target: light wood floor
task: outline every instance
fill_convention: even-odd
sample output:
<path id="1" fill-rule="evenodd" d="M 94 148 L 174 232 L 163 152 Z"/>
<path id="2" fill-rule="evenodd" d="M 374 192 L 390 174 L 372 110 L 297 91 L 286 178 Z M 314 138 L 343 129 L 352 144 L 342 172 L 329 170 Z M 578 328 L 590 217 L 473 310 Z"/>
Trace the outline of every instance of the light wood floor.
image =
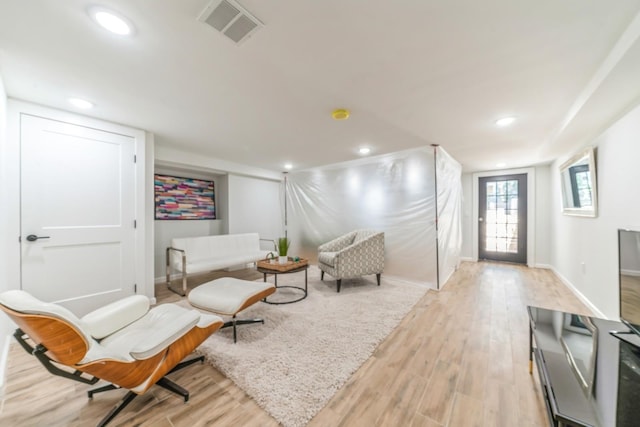
<path id="1" fill-rule="evenodd" d="M 550 271 L 493 263 L 464 263 L 441 292 L 428 292 L 392 333 L 308 426 L 546 426 L 544 407 L 537 377 L 528 374 L 528 325 L 526 305 L 534 305 L 585 314 L 592 314 Z M 278 426 L 276 422 L 229 380 L 207 364 L 197 364 L 171 375 L 172 379 L 189 389 L 192 398 L 188 404 L 158 387 L 137 398 L 109 425 L 136 426 Z M 49 375 L 35 360 L 15 344 L 10 349 L 7 380 L 0 409 L 0 426 L 93 426 L 126 393 L 121 390 L 96 395 L 92 401 L 86 398 L 87 386 Z M 179 298 L 162 287 L 157 287 L 158 302 L 167 302 Z M 236 273 L 241 277 L 254 277 L 256 272 Z"/>

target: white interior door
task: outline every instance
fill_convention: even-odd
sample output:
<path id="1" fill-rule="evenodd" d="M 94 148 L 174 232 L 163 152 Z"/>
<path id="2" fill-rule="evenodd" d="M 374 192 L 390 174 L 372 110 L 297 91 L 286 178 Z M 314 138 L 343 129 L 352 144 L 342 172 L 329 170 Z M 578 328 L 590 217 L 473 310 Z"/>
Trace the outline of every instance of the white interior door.
<path id="1" fill-rule="evenodd" d="M 134 138 L 100 130 L 28 115 L 21 115 L 21 287 L 42 300 L 61 303 L 79 315 L 134 292 L 135 276 L 135 187 Z"/>

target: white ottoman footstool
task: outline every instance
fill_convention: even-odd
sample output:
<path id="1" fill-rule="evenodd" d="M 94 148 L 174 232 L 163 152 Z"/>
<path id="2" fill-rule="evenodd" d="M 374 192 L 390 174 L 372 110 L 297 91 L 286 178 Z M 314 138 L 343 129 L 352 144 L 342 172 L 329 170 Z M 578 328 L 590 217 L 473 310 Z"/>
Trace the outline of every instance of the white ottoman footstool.
<path id="1" fill-rule="evenodd" d="M 226 277 L 221 278 L 202 284 L 191 291 L 188 295 L 188 302 L 196 308 L 222 315 L 232 316 L 232 320 L 225 323 L 222 328 L 233 326 L 233 332 L 234 342 L 236 342 L 236 325 L 256 323 L 264 323 L 264 319 L 236 319 L 237 314 L 248 307 L 272 294 L 276 291 L 274 284 L 265 282 L 255 282 Z"/>

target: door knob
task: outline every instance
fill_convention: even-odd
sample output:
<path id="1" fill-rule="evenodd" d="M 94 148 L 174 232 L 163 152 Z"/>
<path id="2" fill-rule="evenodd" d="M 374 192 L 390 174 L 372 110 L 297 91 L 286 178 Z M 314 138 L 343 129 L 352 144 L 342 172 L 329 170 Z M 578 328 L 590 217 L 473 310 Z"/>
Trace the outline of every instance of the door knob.
<path id="1" fill-rule="evenodd" d="M 32 242 L 36 241 L 40 239 L 47 239 L 51 237 L 49 236 L 37 236 L 33 234 L 31 234 L 26 237 L 26 239 L 27 241 Z"/>
<path id="2" fill-rule="evenodd" d="M 481 217 L 479 217 L 478 221 L 481 222 L 483 222 L 483 218 Z"/>

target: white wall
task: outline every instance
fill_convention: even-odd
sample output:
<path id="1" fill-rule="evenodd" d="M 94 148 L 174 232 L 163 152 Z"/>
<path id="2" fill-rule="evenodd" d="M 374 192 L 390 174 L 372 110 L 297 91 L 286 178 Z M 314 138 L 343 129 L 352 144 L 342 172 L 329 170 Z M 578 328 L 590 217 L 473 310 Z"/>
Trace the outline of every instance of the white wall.
<path id="1" fill-rule="evenodd" d="M 219 221 L 218 230 L 220 234 L 229 234 L 229 180 L 227 175 L 218 175 L 215 179 L 216 185 L 219 185 L 220 190 L 216 198 L 216 203 L 218 206 L 220 215 L 218 218 Z"/>
<path id="2" fill-rule="evenodd" d="M 473 188 L 473 183 L 472 174 L 468 173 L 462 174 L 462 190 L 463 194 L 462 199 L 462 236 L 463 238 L 462 243 L 461 256 L 463 260 L 473 260 L 473 244 L 472 240 L 473 220 L 473 200 L 472 196 Z"/>
<path id="3" fill-rule="evenodd" d="M 154 258 L 150 255 L 154 253 L 154 236 L 155 232 L 154 227 L 155 204 L 154 197 L 154 168 L 152 167 L 154 159 L 155 143 L 155 138 L 154 133 L 146 132 L 145 166 L 145 189 L 149 189 L 145 193 L 144 200 L 145 212 L 144 216 L 145 230 L 145 254 L 147 254 L 144 264 L 145 275 L 147 282 L 145 286 L 146 295 L 155 303 L 154 270 Z"/>
<path id="4" fill-rule="evenodd" d="M 280 181 L 282 177 L 281 173 L 273 171 L 240 164 L 220 159 L 189 152 L 159 144 L 156 138 L 155 157 L 155 165 L 185 169 L 192 171 L 201 171 L 207 173 L 216 173 L 220 174 L 233 173 L 233 174 Z M 179 140 L 176 144 L 179 144 Z"/>
<path id="5" fill-rule="evenodd" d="M 8 190 L 7 185 L 8 179 L 7 172 L 7 154 L 6 150 L 7 146 L 6 126 L 7 114 L 7 98 L 1 74 L 0 77 L 0 200 L 8 201 Z M 12 288 L 8 271 L 7 259 L 8 243 L 6 236 L 9 236 L 8 227 L 8 209 L 0 209 L 0 244 L 0 293 Z M 0 314 L 0 387 L 3 384 L 7 353 L 9 344 L 11 339 L 11 333 L 14 327 L 13 323 L 4 314 Z"/>
<path id="6" fill-rule="evenodd" d="M 535 228 L 535 267 L 549 268 L 551 263 L 550 242 L 550 238 L 549 234 L 551 218 L 551 199 L 549 190 L 550 180 L 550 165 L 536 166 L 535 209 L 535 219 L 536 223 Z"/>
<path id="7" fill-rule="evenodd" d="M 561 214 L 561 198 L 560 177 L 558 168 L 567 158 L 560 158 L 551 167 L 550 192 L 553 196 L 551 202 L 551 263 L 559 275 L 591 304 L 598 314 L 614 319 L 619 318 L 618 263 L 617 229 L 622 228 L 640 230 L 640 199 L 637 184 L 640 180 L 640 106 L 638 106 L 613 125 L 591 143 L 597 147 L 596 162 L 598 201 L 598 218 L 570 217 Z"/>
<path id="8" fill-rule="evenodd" d="M 227 178 L 223 175 L 199 172 L 192 172 L 181 169 L 175 169 L 164 167 L 156 167 L 155 173 L 192 178 L 210 180 L 214 181 L 214 193 L 216 208 L 216 220 L 154 220 L 154 276 L 156 281 L 165 281 L 166 249 L 170 244 L 172 238 L 192 237 L 225 234 L 227 233 L 226 223 L 228 219 L 227 202 Z"/>
<path id="9" fill-rule="evenodd" d="M 228 213 L 229 233 L 237 233 L 258 232 L 261 239 L 275 239 L 284 235 L 283 218 L 282 182 L 268 179 L 254 178 L 230 174 L 228 174 Z M 269 251 L 273 247 L 263 243 L 261 246 Z"/>

